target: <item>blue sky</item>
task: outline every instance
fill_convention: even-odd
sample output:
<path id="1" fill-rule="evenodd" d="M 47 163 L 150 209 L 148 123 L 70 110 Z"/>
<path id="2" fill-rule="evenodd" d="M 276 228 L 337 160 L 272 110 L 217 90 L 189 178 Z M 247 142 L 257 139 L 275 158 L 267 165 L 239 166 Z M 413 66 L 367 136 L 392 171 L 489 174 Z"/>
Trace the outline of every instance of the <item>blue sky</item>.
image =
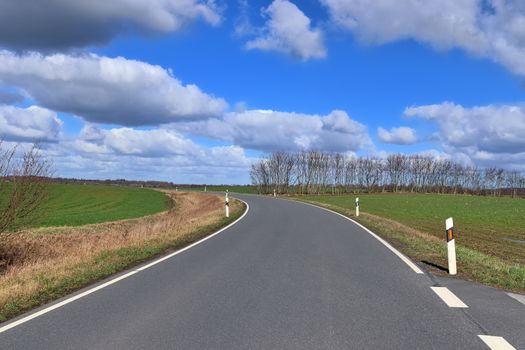
<path id="1" fill-rule="evenodd" d="M 159 179 L 187 183 L 248 183 L 250 164 L 265 153 L 277 150 L 319 149 L 359 155 L 381 157 L 393 152 L 428 154 L 480 167 L 495 166 L 525 171 L 525 5 L 515 1 L 448 0 L 422 7 L 409 0 L 381 0 L 370 4 L 363 0 L 259 1 L 160 0 L 139 2 L 116 0 L 108 7 L 101 1 L 65 6 L 63 0 L 50 0 L 32 13 L 34 23 L 20 24 L 25 4 L 14 9 L 6 5 L 0 20 L 0 114 L 0 135 L 5 141 L 27 143 L 38 139 L 55 165 L 57 176 L 93 178 Z"/>

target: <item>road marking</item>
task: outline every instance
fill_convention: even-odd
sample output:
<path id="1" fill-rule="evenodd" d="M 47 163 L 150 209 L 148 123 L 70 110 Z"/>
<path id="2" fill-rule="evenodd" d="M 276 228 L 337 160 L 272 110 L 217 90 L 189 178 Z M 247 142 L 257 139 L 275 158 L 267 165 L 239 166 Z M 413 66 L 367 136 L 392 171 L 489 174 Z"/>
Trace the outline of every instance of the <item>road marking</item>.
<path id="1" fill-rule="evenodd" d="M 188 246 L 134 270 L 110 280 L 102 284 L 50 306 L 20 319 L 12 322 L 0 328 L 0 334 L 6 331 L 29 321 L 77 300 L 129 277 L 139 272 L 149 268 L 157 264 L 183 252 L 199 244 L 200 244 L 226 230 L 238 222 L 245 217 L 249 210 L 249 204 L 241 199 L 237 199 L 246 205 L 246 210 L 239 218 L 225 227 L 206 237 Z"/>
<path id="2" fill-rule="evenodd" d="M 415 273 L 419 274 L 423 274 L 424 272 L 415 264 L 408 258 L 403 254 L 400 252 L 389 243 L 372 231 L 367 228 L 361 224 L 349 218 L 346 218 L 349 220 L 353 222 L 360 227 L 366 231 L 383 244 L 411 268 Z M 347 217 L 343 215 L 338 213 L 340 215 L 344 217 Z"/>
<path id="3" fill-rule="evenodd" d="M 299 203 L 300 203 L 318 208 L 332 213 L 340 216 L 345 219 L 350 221 L 358 226 L 367 232 L 375 238 L 385 246 L 397 256 L 406 264 L 417 274 L 423 274 L 424 272 L 415 264 L 408 258 L 404 255 L 382 238 L 372 231 L 366 227 L 350 218 L 342 214 L 332 210 L 319 206 L 310 203 L 298 201 L 293 201 Z"/>
<path id="4" fill-rule="evenodd" d="M 431 288 L 449 307 L 458 308 L 467 308 L 469 307 L 465 304 L 454 294 L 447 288 L 445 287 L 431 287 Z"/>
<path id="5" fill-rule="evenodd" d="M 137 271 L 135 270 L 118 277 L 105 283 L 84 292 L 74 296 L 61 302 L 55 304 L 49 307 L 34 313 L 0 328 L 0 334 L 8 330 L 51 311 L 61 307 L 72 302 L 88 295 L 106 287 L 117 282 L 137 273 Z"/>
<path id="6" fill-rule="evenodd" d="M 481 339 L 490 349 L 495 350 L 516 350 L 516 348 L 515 348 L 502 337 L 494 336 L 482 335 L 478 335 Z"/>
<path id="7" fill-rule="evenodd" d="M 227 226 L 212 234 L 188 246 L 166 256 L 156 260 L 135 270 L 138 272 L 142 271 L 151 267 L 161 262 L 181 253 L 213 237 L 232 226 L 242 219 L 249 211 L 249 205 L 244 200 L 237 199 L 242 202 L 246 205 L 246 210 L 243 215 L 233 222 Z"/>
<path id="8" fill-rule="evenodd" d="M 525 305 L 525 295 L 516 294 L 512 293 L 507 293 L 509 296 L 516 300 Z"/>

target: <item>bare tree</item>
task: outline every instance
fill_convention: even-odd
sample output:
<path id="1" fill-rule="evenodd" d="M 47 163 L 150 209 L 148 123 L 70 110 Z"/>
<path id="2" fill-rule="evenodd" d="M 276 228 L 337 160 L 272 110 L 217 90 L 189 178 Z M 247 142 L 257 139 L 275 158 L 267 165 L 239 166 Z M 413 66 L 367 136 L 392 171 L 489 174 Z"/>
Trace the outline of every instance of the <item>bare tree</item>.
<path id="1" fill-rule="evenodd" d="M 251 178 L 252 184 L 256 185 L 259 193 L 269 193 L 270 182 L 269 178 L 270 178 L 266 160 L 262 160 L 262 161 L 258 163 L 251 166 L 250 176 Z"/>
<path id="2" fill-rule="evenodd" d="M 332 187 L 337 193 L 341 193 L 343 190 L 344 177 L 345 165 L 345 159 L 341 154 L 337 153 L 332 156 L 331 169 L 333 170 L 331 171 L 332 175 L 333 187 Z"/>
<path id="3" fill-rule="evenodd" d="M 302 194 L 306 193 L 309 185 L 310 179 L 310 173 L 308 170 L 308 156 L 306 152 L 303 151 L 295 155 L 295 165 L 294 170 L 295 176 L 295 180 L 298 187 L 298 193 Z"/>
<path id="4" fill-rule="evenodd" d="M 496 194 L 496 187 L 497 189 L 496 181 L 496 177 L 498 170 L 497 168 L 488 168 L 484 170 L 484 190 L 486 191 L 486 195 L 489 189 L 493 189 L 492 194 L 494 197 Z"/>
<path id="5" fill-rule="evenodd" d="M 376 158 L 370 158 L 361 158 L 359 163 L 360 169 L 359 176 L 361 180 L 360 181 L 364 186 L 368 192 L 374 191 L 380 183 L 382 174 L 382 168 L 381 161 Z"/>
<path id="6" fill-rule="evenodd" d="M 435 178 L 436 182 L 435 185 L 437 189 L 438 193 L 445 193 L 447 189 L 447 185 L 448 179 L 453 175 L 451 175 L 453 168 L 453 162 L 449 160 L 441 160 L 436 163 L 435 171 L 436 175 Z"/>
<path id="7" fill-rule="evenodd" d="M 353 157 L 351 157 L 346 160 L 345 173 L 345 178 L 344 180 L 347 192 L 354 191 L 357 185 L 357 173 L 358 163 L 357 158 Z"/>
<path id="8" fill-rule="evenodd" d="M 19 146 L 5 147 L 3 143 L 0 143 L 0 192 L 4 198 L 0 204 L 0 233 L 5 232 L 7 230 L 13 231 L 22 227 L 32 222 L 38 216 L 40 208 L 48 195 L 49 178 L 51 174 L 51 163 L 42 155 L 36 144 L 26 150 L 21 150 Z"/>
<path id="9" fill-rule="evenodd" d="M 507 173 L 506 180 L 507 186 L 511 192 L 511 195 L 514 199 L 517 195 L 518 189 L 519 189 L 521 180 L 521 176 L 519 172 L 517 171 L 512 171 Z"/>
<path id="10" fill-rule="evenodd" d="M 406 172 L 407 164 L 407 157 L 401 154 L 391 154 L 386 159 L 385 168 L 389 178 L 390 183 L 392 187 L 392 192 L 397 192 L 402 184 L 404 173 Z"/>

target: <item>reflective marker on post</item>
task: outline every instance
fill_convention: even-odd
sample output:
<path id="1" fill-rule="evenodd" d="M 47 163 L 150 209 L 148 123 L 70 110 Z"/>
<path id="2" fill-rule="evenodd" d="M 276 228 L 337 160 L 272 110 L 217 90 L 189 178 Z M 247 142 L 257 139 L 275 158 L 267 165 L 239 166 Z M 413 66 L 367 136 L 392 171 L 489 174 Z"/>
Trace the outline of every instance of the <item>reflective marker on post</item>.
<path id="1" fill-rule="evenodd" d="M 355 201 L 355 209 L 356 217 L 360 216 L 359 215 L 359 198 L 357 197 Z"/>
<path id="2" fill-rule="evenodd" d="M 453 218 L 448 218 L 446 221 L 446 234 L 448 254 L 448 266 L 450 275 L 456 275 L 457 271 L 456 261 L 455 240 L 453 229 Z"/>

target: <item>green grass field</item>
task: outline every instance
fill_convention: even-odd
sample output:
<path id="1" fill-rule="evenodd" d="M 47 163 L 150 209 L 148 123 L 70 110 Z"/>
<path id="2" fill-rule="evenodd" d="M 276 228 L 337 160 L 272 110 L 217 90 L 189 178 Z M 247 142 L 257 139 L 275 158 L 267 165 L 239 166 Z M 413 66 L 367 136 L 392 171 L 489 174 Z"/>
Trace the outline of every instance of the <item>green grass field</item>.
<path id="1" fill-rule="evenodd" d="M 247 185 L 230 185 L 232 186 L 224 185 L 209 185 L 205 187 L 207 187 L 207 191 L 212 192 L 224 192 L 227 190 L 230 192 L 235 193 L 256 194 L 257 190 L 255 186 Z M 204 185 L 192 185 L 190 186 L 184 186 L 178 187 L 179 190 L 184 191 L 204 191 Z"/>
<path id="2" fill-rule="evenodd" d="M 76 226 L 141 217 L 166 210 L 171 204 L 167 196 L 163 193 L 150 189 L 123 187 L 103 185 L 51 184 L 49 197 L 37 214 L 31 227 L 70 226 Z M 0 193 L 0 207 L 7 193 Z M 4 186 L 3 191 L 7 192 L 8 188 Z"/>
<path id="3" fill-rule="evenodd" d="M 133 218 L 149 215 L 165 210 L 169 204 L 166 195 L 160 192 L 150 189 L 97 185 L 53 184 L 50 189 L 50 197 L 43 207 L 41 216 L 33 226 L 78 226 L 89 224 Z"/>
<path id="4" fill-rule="evenodd" d="M 485 283 L 511 289 L 525 291 L 525 199 L 456 195 L 416 194 L 371 194 L 359 195 L 361 212 L 365 214 L 358 220 L 394 242 L 407 254 L 420 261 L 428 261 L 440 266 L 446 266 L 445 219 L 453 216 L 458 250 L 458 263 L 466 277 L 475 279 Z M 304 196 L 299 199 L 325 204 L 346 214 L 353 215 L 355 206 L 355 195 L 347 196 Z M 439 239 L 430 240 L 400 232 L 386 223 L 380 223 L 371 216 L 366 217 L 366 213 L 392 220 Z M 498 267 L 499 272 L 486 270 Z"/>

